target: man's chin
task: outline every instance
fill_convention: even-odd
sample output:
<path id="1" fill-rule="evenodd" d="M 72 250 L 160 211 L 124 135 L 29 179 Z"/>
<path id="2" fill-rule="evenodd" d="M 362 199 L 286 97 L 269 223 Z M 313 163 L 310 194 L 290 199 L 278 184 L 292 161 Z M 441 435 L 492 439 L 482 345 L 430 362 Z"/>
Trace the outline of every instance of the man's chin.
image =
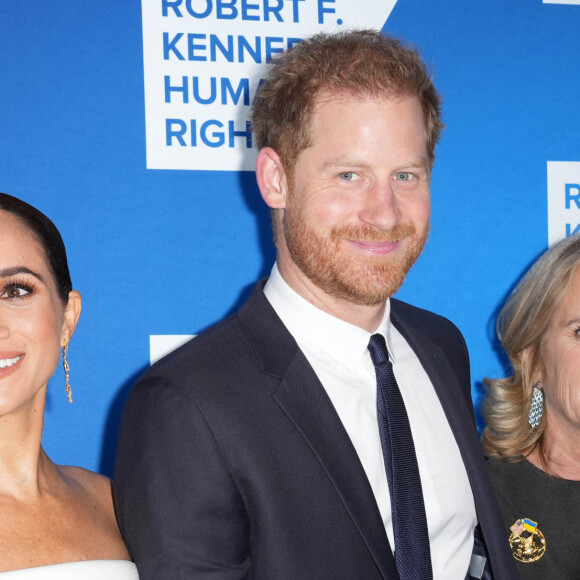
<path id="1" fill-rule="evenodd" d="M 405 279 L 407 273 L 421 252 L 427 236 L 427 231 L 418 239 L 411 225 L 401 225 L 387 235 L 378 236 L 367 228 L 343 228 L 333 231 L 330 236 L 319 235 L 316 229 L 308 227 L 303 223 L 295 224 L 289 219 L 285 224 L 286 243 L 291 259 L 305 277 L 327 294 L 350 303 L 365 306 L 373 306 L 383 303 L 399 289 Z M 355 244 L 351 240 L 359 240 Z"/>
<path id="2" fill-rule="evenodd" d="M 404 282 L 409 271 L 420 254 L 424 244 L 416 242 L 409 247 L 401 247 L 396 251 L 389 254 L 367 255 L 361 264 L 360 256 L 356 259 L 342 260 L 334 265 L 333 274 L 325 280 L 321 286 L 326 285 L 326 292 L 355 304 L 363 306 L 373 306 L 383 303 L 398 291 Z"/>
<path id="3" fill-rule="evenodd" d="M 314 283 L 322 289 L 325 293 L 350 303 L 362 306 L 375 306 L 383 303 L 399 289 L 404 281 L 407 271 L 395 271 L 381 268 L 379 272 L 359 271 L 342 271 L 331 277 L 311 278 Z"/>

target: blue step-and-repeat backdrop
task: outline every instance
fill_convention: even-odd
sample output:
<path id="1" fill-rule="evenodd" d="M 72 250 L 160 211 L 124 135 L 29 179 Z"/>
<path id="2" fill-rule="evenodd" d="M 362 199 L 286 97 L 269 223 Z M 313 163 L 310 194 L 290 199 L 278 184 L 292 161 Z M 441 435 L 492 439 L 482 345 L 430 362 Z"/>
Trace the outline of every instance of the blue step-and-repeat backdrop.
<path id="1" fill-rule="evenodd" d="M 503 375 L 505 366 L 494 337 L 494 317 L 506 294 L 533 260 L 553 241 L 580 229 L 580 0 L 489 0 L 480 3 L 457 0 L 120 0 L 43 2 L 0 2 L 0 190 L 23 198 L 49 215 L 61 230 L 68 249 L 73 282 L 83 297 L 83 313 L 69 351 L 74 404 L 67 404 L 61 367 L 49 384 L 44 445 L 55 462 L 76 464 L 111 475 L 120 414 L 131 385 L 153 358 L 238 308 L 257 279 L 269 273 L 274 257 L 268 213 L 256 189 L 247 114 L 266 59 L 321 28 L 375 27 L 419 45 L 426 60 L 433 66 L 436 85 L 443 95 L 446 129 L 438 149 L 432 184 L 432 232 L 426 248 L 398 297 L 450 317 L 464 333 L 471 353 L 474 400 L 478 403 L 483 377 Z"/>

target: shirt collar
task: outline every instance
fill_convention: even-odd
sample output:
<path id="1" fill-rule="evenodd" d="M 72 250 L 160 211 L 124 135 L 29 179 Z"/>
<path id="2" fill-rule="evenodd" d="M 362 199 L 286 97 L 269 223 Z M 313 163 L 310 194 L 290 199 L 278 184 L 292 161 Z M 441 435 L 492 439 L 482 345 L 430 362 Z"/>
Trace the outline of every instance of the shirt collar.
<path id="1" fill-rule="evenodd" d="M 303 341 L 321 349 L 343 366 L 352 371 L 358 366 L 367 353 L 368 344 L 372 333 L 329 314 L 317 308 L 293 290 L 282 277 L 275 263 L 264 290 L 265 295 L 289 331 L 299 343 Z M 390 357 L 394 360 L 391 342 L 390 300 L 387 300 L 383 318 L 375 332 L 382 334 L 385 338 Z"/>

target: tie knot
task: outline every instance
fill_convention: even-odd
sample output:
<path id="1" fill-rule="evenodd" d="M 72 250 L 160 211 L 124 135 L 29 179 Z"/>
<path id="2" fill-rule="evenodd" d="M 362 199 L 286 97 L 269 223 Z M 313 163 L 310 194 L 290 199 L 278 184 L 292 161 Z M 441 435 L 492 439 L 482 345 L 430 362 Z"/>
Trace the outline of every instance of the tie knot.
<path id="1" fill-rule="evenodd" d="M 388 351 L 386 345 L 385 339 L 382 335 L 377 333 L 371 336 L 368 347 L 373 363 L 375 367 L 378 365 L 388 362 L 389 358 Z"/>

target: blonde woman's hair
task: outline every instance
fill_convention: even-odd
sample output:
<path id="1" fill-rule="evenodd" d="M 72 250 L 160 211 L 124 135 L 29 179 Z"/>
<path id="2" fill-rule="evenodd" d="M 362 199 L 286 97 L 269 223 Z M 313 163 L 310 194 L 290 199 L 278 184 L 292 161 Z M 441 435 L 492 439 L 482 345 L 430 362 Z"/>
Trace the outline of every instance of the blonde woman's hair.
<path id="1" fill-rule="evenodd" d="M 545 470 L 550 472 L 543 448 L 543 436 L 546 420 L 545 414 L 538 426 L 533 430 L 528 423 L 528 417 L 534 384 L 541 380 L 543 374 L 542 345 L 554 316 L 570 286 L 575 273 L 580 263 L 580 233 L 564 239 L 544 253 L 529 270 L 513 291 L 498 316 L 497 327 L 498 336 L 511 363 L 513 375 L 503 379 L 485 379 L 487 393 L 482 406 L 482 411 L 487 424 L 483 436 L 483 445 L 488 456 L 515 460 L 537 449 Z"/>

